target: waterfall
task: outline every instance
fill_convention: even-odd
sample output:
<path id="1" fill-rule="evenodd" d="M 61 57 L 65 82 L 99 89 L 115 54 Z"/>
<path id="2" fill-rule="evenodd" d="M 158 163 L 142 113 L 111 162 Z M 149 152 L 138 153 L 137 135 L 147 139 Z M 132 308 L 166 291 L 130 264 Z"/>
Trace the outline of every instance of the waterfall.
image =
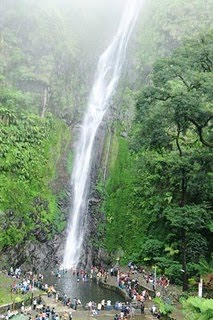
<path id="1" fill-rule="evenodd" d="M 102 55 L 100 56 L 94 82 L 82 125 L 75 158 L 71 180 L 71 184 L 73 191 L 73 201 L 70 214 L 70 222 L 68 226 L 67 238 L 65 248 L 63 262 L 63 267 L 68 269 L 76 267 L 80 259 L 85 230 L 85 224 L 87 208 L 87 198 L 89 186 L 89 178 L 91 166 L 91 162 L 94 140 L 98 129 L 108 108 L 110 100 L 115 90 L 119 80 L 125 58 L 128 42 L 136 22 L 138 14 L 140 10 L 142 0 L 126 0 L 124 9 L 118 29 L 111 43 Z"/>

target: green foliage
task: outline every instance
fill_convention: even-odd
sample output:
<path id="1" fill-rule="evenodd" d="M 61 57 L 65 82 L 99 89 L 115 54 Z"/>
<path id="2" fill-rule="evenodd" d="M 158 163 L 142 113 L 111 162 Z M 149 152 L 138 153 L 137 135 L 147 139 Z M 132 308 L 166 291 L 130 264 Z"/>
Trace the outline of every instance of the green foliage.
<path id="1" fill-rule="evenodd" d="M 9 304 L 15 302 L 25 301 L 30 299 L 31 297 L 31 293 L 25 294 L 11 294 L 11 287 L 15 280 L 1 274 L 0 277 L 0 304 L 3 305 Z"/>
<path id="2" fill-rule="evenodd" d="M 114 252 L 120 246 L 124 251 L 125 260 L 132 259 L 139 263 L 151 265 L 156 264 L 162 272 L 169 276 L 171 282 L 180 283 L 183 277 L 186 289 L 187 277 L 197 275 L 196 265 L 199 261 L 201 251 L 207 262 L 210 258 L 209 251 L 211 236 L 211 223 L 212 219 L 211 204 L 212 183 L 211 170 L 212 147 L 211 134 L 212 108 L 212 68 L 213 62 L 212 52 L 213 40 L 211 31 L 199 37 L 186 42 L 168 58 L 157 61 L 150 77 L 150 83 L 139 92 L 137 102 L 137 111 L 130 142 L 120 137 L 117 153 L 117 157 L 111 170 L 106 189 L 106 196 L 104 209 L 107 213 L 108 224 L 107 241 L 107 249 Z"/>
<path id="3" fill-rule="evenodd" d="M 50 185 L 51 181 L 56 177 L 56 168 L 61 152 L 63 136 L 68 130 L 63 122 L 55 119 L 51 116 L 43 119 L 36 115 L 25 111 L 16 111 L 16 105 L 22 101 L 17 100 L 18 93 L 11 92 L 9 100 L 2 95 L 2 105 L 5 104 L 5 107 L 0 107 L 0 203 L 1 221 L 0 228 L 1 232 L 0 239 L 0 249 L 9 246 L 14 246 L 23 242 L 27 239 L 35 239 L 39 240 L 43 238 L 47 239 L 60 229 L 61 223 L 61 219 L 59 210 L 57 206 L 57 199 L 51 190 Z"/>
<path id="4" fill-rule="evenodd" d="M 182 303 L 185 311 L 185 319 L 188 320 L 209 320 L 213 319 L 213 299 L 206 299 L 195 297 L 191 297 Z"/>
<path id="5" fill-rule="evenodd" d="M 33 111 L 42 114 L 42 102 L 44 98 L 44 90 L 48 88 L 48 102 L 47 109 L 60 118 L 66 118 L 67 122 L 71 122 L 76 118 L 83 104 L 84 95 L 86 94 L 85 79 L 77 67 L 82 59 L 82 55 L 78 47 L 82 39 L 80 38 L 81 28 L 79 28 L 79 39 L 77 38 L 73 29 L 73 20 L 55 3 L 48 7 L 47 1 L 30 3 L 24 0 L 20 0 L 18 4 L 15 0 L 3 2 L 1 8 L 3 13 L 1 19 L 1 29 L 0 40 L 1 44 L 0 57 L 0 80 L 2 85 L 15 87 L 23 91 L 29 98 L 32 102 Z M 77 19 L 82 20 L 83 18 L 80 14 Z M 30 106 L 28 103 L 27 107 L 29 112 Z M 26 12 L 31 12 L 30 17 Z M 78 104 L 78 111 L 75 109 Z"/>
<path id="6" fill-rule="evenodd" d="M 131 233 L 131 231 L 128 227 L 128 225 L 124 219 L 124 215 L 129 217 L 130 213 L 128 202 L 128 188 L 132 183 L 132 179 L 130 169 L 130 158 L 127 158 L 128 148 L 126 141 L 122 138 L 118 138 L 119 148 L 119 152 L 118 157 L 112 169 L 112 173 L 111 177 L 108 181 L 106 188 L 107 198 L 105 210 L 108 212 L 107 219 L 107 247 L 110 252 L 116 250 L 119 246 L 123 247 L 124 243 L 128 243 L 128 237 Z M 122 175 L 120 174 L 122 171 Z"/>
<path id="7" fill-rule="evenodd" d="M 155 302 L 157 306 L 160 311 L 161 314 L 166 315 L 170 314 L 172 312 L 173 308 L 172 306 L 164 302 L 161 298 L 158 297 L 154 299 L 154 303 Z"/>
<path id="8" fill-rule="evenodd" d="M 211 255 L 211 257 L 210 262 L 206 261 L 204 258 L 200 259 L 199 264 L 196 265 L 196 268 L 201 276 L 204 276 L 209 274 L 213 274 L 213 255 Z"/>
<path id="9" fill-rule="evenodd" d="M 189 1 L 179 0 L 172 1 L 168 0 L 149 0 L 145 2 L 141 11 L 141 15 L 137 40 L 137 46 L 134 50 L 132 60 L 134 65 L 133 69 L 136 74 L 137 79 L 136 86 L 142 82 L 148 82 L 153 63 L 158 59 L 169 55 L 175 49 L 180 46 L 181 41 L 184 39 L 196 36 L 201 32 L 205 32 L 206 29 L 213 27 L 211 13 L 213 9 L 213 4 L 211 0 L 193 0 Z"/>

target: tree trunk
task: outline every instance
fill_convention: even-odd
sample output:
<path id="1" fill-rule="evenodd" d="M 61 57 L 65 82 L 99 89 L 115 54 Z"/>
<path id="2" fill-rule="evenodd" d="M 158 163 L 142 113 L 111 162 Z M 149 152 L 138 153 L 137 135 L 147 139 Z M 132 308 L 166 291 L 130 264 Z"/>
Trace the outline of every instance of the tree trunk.
<path id="1" fill-rule="evenodd" d="M 188 289 L 188 284 L 187 265 L 187 239 L 186 230 L 182 229 L 181 233 L 182 243 L 182 267 L 183 277 L 183 281 L 182 285 L 183 291 L 187 291 Z M 180 207 L 184 207 L 186 205 L 187 197 L 187 182 L 186 171 L 184 167 L 182 167 L 181 170 L 181 195 L 180 199 L 179 204 Z M 182 158 L 183 154 L 179 140 L 181 129 L 179 123 L 177 125 L 177 133 L 176 142 L 179 153 L 180 158 Z"/>
<path id="2" fill-rule="evenodd" d="M 48 88 L 45 88 L 44 90 L 43 101 L 42 106 L 42 110 L 41 117 L 44 118 L 45 113 L 47 105 L 48 99 Z"/>
<path id="3" fill-rule="evenodd" d="M 188 289 L 188 283 L 187 266 L 187 260 L 186 256 L 187 250 L 187 243 L 186 234 L 186 230 L 183 229 L 182 232 L 182 264 L 183 276 L 183 280 L 182 287 L 183 291 L 187 291 Z"/>

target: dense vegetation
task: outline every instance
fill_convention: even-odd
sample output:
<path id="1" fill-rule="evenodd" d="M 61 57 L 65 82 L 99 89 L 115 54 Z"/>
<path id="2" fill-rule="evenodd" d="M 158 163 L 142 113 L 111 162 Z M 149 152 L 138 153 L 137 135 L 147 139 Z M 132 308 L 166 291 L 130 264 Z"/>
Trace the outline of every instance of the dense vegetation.
<path id="1" fill-rule="evenodd" d="M 206 260 L 210 260 L 210 244 L 212 228 L 212 213 L 211 209 L 212 183 L 211 163 L 212 153 L 212 137 L 210 132 L 212 119 L 212 84 L 213 58 L 212 54 L 213 42 L 212 32 L 206 33 L 184 43 L 169 57 L 156 62 L 151 73 L 149 85 L 141 89 L 137 99 L 137 111 L 130 141 L 119 136 L 119 129 L 117 135 L 118 144 L 116 160 L 110 170 L 110 176 L 107 182 L 105 204 L 104 208 L 107 213 L 107 236 L 106 245 L 109 252 L 114 252 L 120 247 L 124 252 L 124 261 L 131 260 L 151 266 L 156 264 L 160 270 L 170 277 L 171 281 L 178 283 L 183 274 L 183 289 L 187 289 L 188 278 L 196 274 L 197 266 L 202 255 Z"/>
<path id="2" fill-rule="evenodd" d="M 9 91 L 5 92 L 1 91 L 0 108 L 0 141 L 1 145 L 0 152 L 1 156 L 0 165 L 0 201 L 1 205 L 0 248 L 18 244 L 28 240 L 35 240 L 42 241 L 47 240 L 55 233 L 60 231 L 64 227 L 62 222 L 64 218 L 60 213 L 57 204 L 57 198 L 50 189 L 50 183 L 57 176 L 56 169 L 60 156 L 64 149 L 62 148 L 63 144 L 69 141 L 69 131 L 64 122 L 53 118 L 50 114 L 47 118 L 42 118 L 35 114 L 24 111 L 19 106 L 24 107 L 24 99 L 22 94 Z"/>
<path id="3" fill-rule="evenodd" d="M 125 85 L 134 86 L 133 91 L 127 88 L 120 90 L 118 98 L 114 103 L 119 106 L 116 120 L 113 124 L 111 154 L 108 168 L 109 176 L 105 188 L 100 189 L 104 202 L 102 210 L 107 216 L 105 246 L 109 252 L 120 254 L 124 263 L 130 260 L 150 266 L 157 265 L 158 271 L 166 274 L 172 282 L 182 283 L 185 290 L 188 286 L 188 279 L 199 273 L 199 262 L 202 256 L 206 267 L 211 259 L 212 210 L 211 206 L 212 188 L 212 169 L 211 165 L 212 151 L 212 137 L 210 132 L 212 121 L 212 77 L 213 59 L 212 55 L 213 43 L 211 14 L 212 2 L 197 0 L 188 2 L 184 1 L 151 0 L 145 2 L 138 29 L 137 50 L 130 54 L 132 61 L 130 62 L 129 79 Z M 134 112 L 134 101 L 136 101 L 136 112 L 135 119 L 132 124 Z M 168 59 L 158 60 L 161 56 Z"/>
<path id="4" fill-rule="evenodd" d="M 201 32 L 203 32 L 212 26 L 212 21 L 211 12 L 213 8 L 212 1 L 210 0 L 190 0 L 192 1 L 176 0 L 172 1 L 168 0 L 146 0 L 141 11 L 141 18 L 139 22 L 139 31 L 136 37 L 136 47 L 132 56 L 133 71 L 134 71 L 135 86 L 139 87 L 141 83 L 141 80 L 148 81 L 152 66 L 155 61 L 161 57 L 169 56 L 172 51 L 178 47 L 183 39 L 196 36 Z"/>
<path id="5" fill-rule="evenodd" d="M 67 34 L 68 28 L 62 26 L 63 22 L 59 14 L 53 10 L 48 12 L 38 4 L 32 8 L 32 3 L 23 0 L 18 3 L 14 1 L 8 1 L 0 4 L 5 15 L 1 15 L 0 56 L 0 162 L 0 213 L 1 217 L 0 230 L 0 249 L 2 253 L 7 249 L 30 241 L 43 243 L 65 228 L 65 218 L 59 207 L 58 203 L 65 188 L 62 184 L 55 186 L 58 176 L 59 163 L 66 152 L 70 139 L 70 131 L 67 125 L 75 116 L 71 101 L 73 97 L 73 88 L 67 88 L 68 95 L 64 94 L 66 80 L 74 86 L 69 80 L 72 73 L 68 67 L 73 63 L 75 46 Z M 65 122 L 63 120 L 67 106 L 71 107 Z M 25 13 L 31 11 L 31 16 Z"/>
<path id="6" fill-rule="evenodd" d="M 157 265 L 159 271 L 165 273 L 171 281 L 179 284 L 183 280 L 183 288 L 187 289 L 188 279 L 201 273 L 198 265 L 202 257 L 207 269 L 211 258 L 211 234 L 213 227 L 211 206 L 212 188 L 212 137 L 210 132 L 212 121 L 212 98 L 213 40 L 211 28 L 212 0 L 175 1 L 167 0 L 147 0 L 144 5 L 135 38 L 129 51 L 128 81 L 123 79 L 119 93 L 114 100 L 114 118 L 111 133 L 108 137 L 109 151 L 108 180 L 100 182 L 98 190 L 104 200 L 101 208 L 106 217 L 106 223 L 102 220 L 92 243 L 99 248 L 103 247 L 113 254 L 118 253 L 125 263 L 130 260 L 150 266 Z M 93 8 L 82 1 L 68 6 L 66 1 L 7 0 L 0 5 L 4 13 L 0 18 L 1 27 L 0 38 L 0 241 L 0 250 L 29 241 L 46 242 L 65 227 L 65 218 L 58 205 L 59 196 L 64 194 L 63 183 L 54 191 L 54 185 L 59 173 L 58 166 L 64 154 L 69 164 L 68 170 L 62 177 L 70 177 L 72 154 L 66 150 L 70 140 L 70 126 L 76 125 L 81 118 L 93 74 L 96 57 L 102 50 L 117 22 L 107 27 L 112 20 L 111 14 L 107 19 L 99 0 L 94 1 L 99 20 L 93 19 Z M 115 19 L 119 10 L 120 0 L 112 14 Z M 193 301 L 187 307 L 194 308 Z"/>
<path id="7" fill-rule="evenodd" d="M 184 303 L 184 308 L 186 317 L 184 318 L 187 320 L 211 320 L 213 317 L 213 304 L 212 299 L 204 299 L 196 297 L 191 297 L 186 301 Z"/>
<path id="8" fill-rule="evenodd" d="M 71 129 L 81 118 L 93 73 L 93 65 L 99 52 L 105 45 L 106 40 L 117 23 L 120 1 L 115 6 L 114 14 L 106 15 L 105 11 L 114 2 L 109 0 L 104 8 L 98 0 L 93 3 L 98 14 L 97 19 L 94 19 L 94 7 L 79 0 L 74 2 L 45 0 L 40 1 L 34 0 L 9 0 L 0 2 L 1 11 L 0 22 L 1 27 L 0 38 L 0 168 L 0 252 L 5 252 L 10 247 L 16 247 L 31 242 L 46 242 L 65 228 L 65 222 L 66 206 L 68 202 L 66 190 L 71 172 L 72 162 L 72 151 L 70 151 Z M 115 22 L 111 23 L 113 16 Z"/>

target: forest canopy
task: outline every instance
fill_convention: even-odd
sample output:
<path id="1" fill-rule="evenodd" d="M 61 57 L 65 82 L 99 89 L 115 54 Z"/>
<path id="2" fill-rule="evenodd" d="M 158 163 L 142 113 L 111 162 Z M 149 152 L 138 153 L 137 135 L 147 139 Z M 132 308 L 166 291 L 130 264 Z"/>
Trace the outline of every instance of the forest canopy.
<path id="1" fill-rule="evenodd" d="M 119 246 L 124 250 L 126 259 L 149 265 L 155 264 L 173 281 L 178 282 L 182 275 L 180 270 L 184 270 L 184 289 L 187 289 L 187 279 L 196 273 L 196 266 L 202 256 L 207 259 L 211 259 L 210 248 L 212 225 L 211 201 L 212 197 L 212 130 L 213 54 L 213 40 L 212 31 L 182 44 L 170 57 L 159 60 L 155 63 L 150 78 L 151 82 L 138 93 L 136 115 L 130 143 L 119 137 L 119 152 L 106 187 L 105 209 L 108 217 L 107 232 L 107 250 L 114 251 Z"/>

